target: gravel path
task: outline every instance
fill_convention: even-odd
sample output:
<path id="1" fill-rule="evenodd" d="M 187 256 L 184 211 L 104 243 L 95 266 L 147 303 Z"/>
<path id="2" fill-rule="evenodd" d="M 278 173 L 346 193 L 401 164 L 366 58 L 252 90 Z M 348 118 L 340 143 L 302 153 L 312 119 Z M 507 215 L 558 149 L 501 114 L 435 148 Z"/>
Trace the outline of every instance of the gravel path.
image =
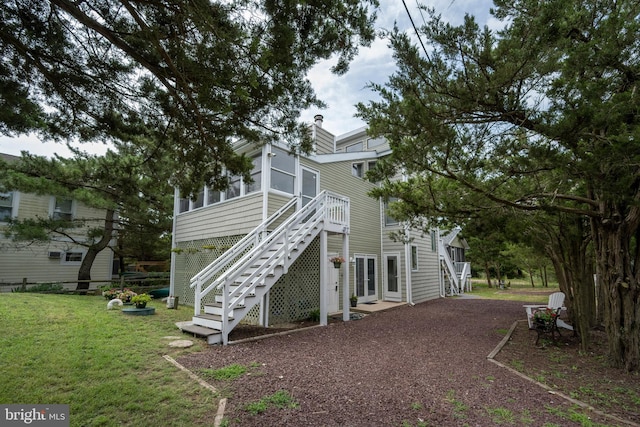
<path id="1" fill-rule="evenodd" d="M 563 426 L 581 426 L 580 422 L 569 419 L 576 409 L 568 402 L 488 360 L 487 356 L 496 348 L 514 321 L 525 318 L 522 302 L 448 298 L 371 314 L 362 319 L 228 346 L 214 346 L 203 352 L 182 357 L 178 361 L 197 374 L 204 368 L 215 369 L 237 364 L 249 367 L 246 375 L 232 381 L 209 381 L 228 398 L 225 416 L 231 426 L 490 426 L 498 425 Z M 272 395 L 280 390 L 286 391 L 298 404 L 298 408 L 278 408 L 271 405 L 263 412 L 255 415 L 246 410 L 246 405 Z M 611 423 L 590 414 L 592 420 L 607 426 Z"/>

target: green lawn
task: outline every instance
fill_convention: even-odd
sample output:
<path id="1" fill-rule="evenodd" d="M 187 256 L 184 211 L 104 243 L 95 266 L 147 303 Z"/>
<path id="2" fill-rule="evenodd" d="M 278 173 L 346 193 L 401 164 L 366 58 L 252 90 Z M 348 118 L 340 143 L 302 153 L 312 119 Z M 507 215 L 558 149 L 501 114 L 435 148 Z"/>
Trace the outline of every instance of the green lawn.
<path id="1" fill-rule="evenodd" d="M 0 296 L 0 371 L 2 375 L 0 390 L 0 404 L 70 404 L 71 426 L 181 426 L 212 425 L 217 408 L 217 397 L 196 383 L 161 356 L 168 355 L 174 358 L 186 353 L 201 350 L 204 344 L 197 340 L 191 349 L 174 349 L 168 346 L 170 339 L 163 337 L 181 335 L 175 325 L 176 321 L 190 320 L 192 309 L 185 307 L 170 311 L 159 301 L 153 301 L 148 306 L 157 308 L 154 316 L 127 316 L 116 310 L 106 310 L 106 301 L 101 296 L 52 295 L 21 293 L 5 293 Z"/>
<path id="2" fill-rule="evenodd" d="M 510 280 L 511 286 L 504 289 L 500 289 L 494 286 L 489 288 L 486 280 L 474 279 L 473 281 L 472 290 L 469 294 L 484 298 L 493 299 L 521 301 L 529 303 L 539 303 L 546 304 L 548 301 L 548 294 L 559 291 L 557 283 L 553 283 L 548 287 L 543 287 L 537 284 L 532 288 L 529 281 L 522 281 Z"/>

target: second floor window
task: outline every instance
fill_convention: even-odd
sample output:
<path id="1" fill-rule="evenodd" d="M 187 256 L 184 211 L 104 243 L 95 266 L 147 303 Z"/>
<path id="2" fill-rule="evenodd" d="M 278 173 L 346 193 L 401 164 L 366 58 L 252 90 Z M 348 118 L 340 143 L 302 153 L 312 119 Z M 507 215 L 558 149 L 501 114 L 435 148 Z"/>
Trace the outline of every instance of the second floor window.
<path id="1" fill-rule="evenodd" d="M 295 176 L 295 157 L 290 155 L 284 150 L 272 146 L 271 169 L 271 189 L 282 191 L 286 193 L 293 194 L 294 190 Z"/>
<path id="2" fill-rule="evenodd" d="M 69 221 L 73 219 L 73 213 L 72 209 L 73 207 L 73 203 L 71 199 L 59 198 L 56 197 L 55 200 L 52 218 L 56 220 L 60 220 Z"/>
<path id="3" fill-rule="evenodd" d="M 0 192 L 0 222 L 6 221 L 10 219 L 13 215 L 13 192 L 9 192 L 5 193 Z"/>

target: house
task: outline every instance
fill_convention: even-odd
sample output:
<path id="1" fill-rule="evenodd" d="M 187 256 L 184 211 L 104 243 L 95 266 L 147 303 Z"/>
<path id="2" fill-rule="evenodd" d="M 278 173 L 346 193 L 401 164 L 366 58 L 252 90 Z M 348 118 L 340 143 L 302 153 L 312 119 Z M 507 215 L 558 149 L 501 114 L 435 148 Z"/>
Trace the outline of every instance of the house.
<path id="1" fill-rule="evenodd" d="M 14 242 L 5 236 L 3 232 L 9 218 L 25 219 L 40 217 L 48 217 L 69 219 L 82 218 L 104 218 L 104 211 L 88 207 L 74 200 L 45 195 L 39 195 L 17 191 L 0 192 L 0 291 L 7 292 L 24 282 L 33 283 L 54 283 L 67 282 L 63 287 L 76 290 L 79 267 L 86 253 L 86 248 L 73 243 L 71 238 L 58 238 L 45 244 L 39 244 L 28 242 Z M 113 252 L 109 250 L 103 250 L 98 255 L 92 266 L 91 273 L 93 279 L 111 280 Z M 7 162 L 19 161 L 19 157 L 0 153 L 0 158 Z M 85 229 L 78 229 L 71 232 L 71 237 L 83 238 Z M 92 290 L 97 285 L 92 284 Z"/>
<path id="2" fill-rule="evenodd" d="M 441 234 L 440 242 L 441 262 L 442 266 L 441 270 L 443 287 L 442 292 L 448 295 L 458 295 L 471 290 L 471 267 L 469 262 L 466 262 L 466 252 L 469 248 L 467 241 L 462 235 L 460 226 Z"/>
<path id="3" fill-rule="evenodd" d="M 292 153 L 284 146 L 270 144 L 260 147 L 238 144 L 235 149 L 253 159 L 252 183 L 244 183 L 240 177 L 230 177 L 231 185 L 224 193 L 203 188 L 194 201 L 175 195 L 171 278 L 170 293 L 183 303 L 194 307 L 193 325 L 187 325 L 183 330 L 207 336 L 210 343 L 226 343 L 231 329 L 241 321 L 266 326 L 307 318 L 312 311 L 320 310 L 320 324 L 327 324 L 327 314 L 342 311 L 343 319 L 348 320 L 350 297 L 356 295 L 358 305 L 386 301 L 417 303 L 444 296 L 441 258 L 448 255 L 439 252 L 439 233 L 436 228 L 427 233 L 411 229 L 385 214 L 385 204 L 367 195 L 377 185 L 364 179 L 364 174 L 391 151 L 386 140 L 368 138 L 365 127 L 336 137 L 323 127 L 322 116 L 317 116 L 311 127 L 315 150 L 309 155 Z M 345 261 L 336 266 L 331 260 L 337 256 Z M 402 234 L 402 239 L 389 237 Z"/>

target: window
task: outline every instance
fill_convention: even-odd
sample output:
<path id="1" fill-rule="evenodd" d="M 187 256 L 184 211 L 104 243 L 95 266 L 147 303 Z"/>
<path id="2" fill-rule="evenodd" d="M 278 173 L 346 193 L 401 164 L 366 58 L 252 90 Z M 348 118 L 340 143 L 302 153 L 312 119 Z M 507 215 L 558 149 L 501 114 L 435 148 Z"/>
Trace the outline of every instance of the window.
<path id="1" fill-rule="evenodd" d="M 220 202 L 221 200 L 221 192 L 219 191 L 209 189 L 207 199 L 207 205 L 209 205 Z"/>
<path id="2" fill-rule="evenodd" d="M 5 192 L 7 193 L 0 192 L 0 222 L 9 220 L 13 215 L 13 192 Z"/>
<path id="3" fill-rule="evenodd" d="M 376 269 L 376 258 L 372 255 L 355 255 L 355 292 L 357 297 L 375 297 L 377 293 L 376 288 L 377 284 Z"/>
<path id="4" fill-rule="evenodd" d="M 192 209 L 194 209 L 199 208 L 204 206 L 204 197 L 205 191 L 204 186 L 199 192 L 196 200 L 194 201 Z"/>
<path id="5" fill-rule="evenodd" d="M 71 199 L 55 198 L 55 200 L 52 218 L 55 220 L 61 220 L 68 221 L 72 220 L 73 216 L 73 212 L 72 210 L 73 204 Z"/>
<path id="6" fill-rule="evenodd" d="M 358 152 L 363 151 L 364 145 L 362 141 L 358 142 L 358 143 L 347 146 L 345 149 L 346 152 Z"/>
<path id="7" fill-rule="evenodd" d="M 241 186 L 241 177 L 237 175 L 229 177 L 229 185 L 225 193 L 225 201 L 240 196 Z"/>
<path id="8" fill-rule="evenodd" d="M 185 198 L 180 198 L 179 203 L 179 211 L 180 213 L 185 212 L 189 210 L 189 199 Z"/>
<path id="9" fill-rule="evenodd" d="M 418 269 L 418 251 L 417 246 L 413 245 L 411 247 L 411 270 L 413 271 L 417 271 Z"/>
<path id="10" fill-rule="evenodd" d="M 364 174 L 364 165 L 363 161 L 358 163 L 352 163 L 352 175 L 359 178 L 363 178 Z"/>
<path id="11" fill-rule="evenodd" d="M 372 160 L 374 161 L 369 161 L 367 165 L 367 169 L 370 170 L 371 170 L 375 169 L 377 162 L 376 160 Z"/>
<path id="12" fill-rule="evenodd" d="M 380 138 L 374 138 L 376 139 L 371 138 L 367 140 L 367 148 L 370 149 L 383 145 L 386 141 L 386 139 L 382 137 L 378 137 Z"/>
<path id="13" fill-rule="evenodd" d="M 385 226 L 399 225 L 399 221 L 389 215 L 388 211 L 389 209 L 389 203 L 392 202 L 399 200 L 396 198 L 390 198 L 389 201 L 385 202 L 384 205 L 384 214 Z"/>
<path id="14" fill-rule="evenodd" d="M 291 194 L 294 192 L 295 174 L 295 158 L 285 151 L 276 147 L 272 147 L 271 164 L 271 188 Z"/>
<path id="15" fill-rule="evenodd" d="M 437 247 L 436 242 L 436 234 L 435 230 L 431 230 L 430 234 L 431 240 L 431 248 L 432 252 L 436 252 Z"/>
<path id="16" fill-rule="evenodd" d="M 84 256 L 84 252 L 80 251 L 67 251 L 69 252 L 64 252 L 64 254 L 61 258 L 61 262 L 62 264 L 66 264 L 79 265 L 82 261 Z"/>
<path id="17" fill-rule="evenodd" d="M 261 190 L 262 166 L 262 156 L 257 156 L 252 159 L 253 167 L 251 173 L 251 177 L 254 182 L 245 184 L 245 194 L 247 194 Z"/>

